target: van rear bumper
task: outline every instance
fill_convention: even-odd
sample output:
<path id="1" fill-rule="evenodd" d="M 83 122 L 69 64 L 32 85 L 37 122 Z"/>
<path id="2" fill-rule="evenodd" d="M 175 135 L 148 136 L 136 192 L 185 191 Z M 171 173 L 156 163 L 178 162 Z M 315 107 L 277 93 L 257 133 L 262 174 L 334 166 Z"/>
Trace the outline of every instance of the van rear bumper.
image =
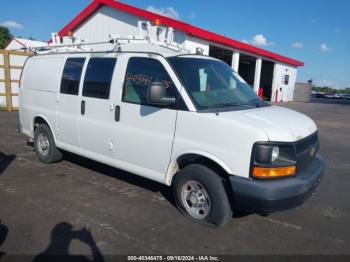
<path id="1" fill-rule="evenodd" d="M 256 212 L 267 213 L 289 209 L 299 206 L 312 194 L 319 184 L 325 169 L 325 163 L 324 159 L 317 155 L 310 166 L 295 177 L 265 181 L 259 180 L 253 180 L 236 176 L 230 176 L 230 181 L 234 197 L 234 201 L 237 207 L 251 210 Z"/>

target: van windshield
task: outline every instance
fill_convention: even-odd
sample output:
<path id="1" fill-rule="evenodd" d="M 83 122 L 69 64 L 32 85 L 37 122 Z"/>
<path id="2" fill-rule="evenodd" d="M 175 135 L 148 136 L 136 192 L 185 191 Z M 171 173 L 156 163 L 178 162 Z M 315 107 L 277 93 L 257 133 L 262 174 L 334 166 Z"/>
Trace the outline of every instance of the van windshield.
<path id="1" fill-rule="evenodd" d="M 241 108 L 266 106 L 268 104 L 263 102 L 256 94 L 249 85 L 224 62 L 211 59 L 187 57 L 171 57 L 167 59 L 176 72 L 190 96 L 195 105 L 198 110 L 215 109 L 231 107 L 241 107 Z"/>

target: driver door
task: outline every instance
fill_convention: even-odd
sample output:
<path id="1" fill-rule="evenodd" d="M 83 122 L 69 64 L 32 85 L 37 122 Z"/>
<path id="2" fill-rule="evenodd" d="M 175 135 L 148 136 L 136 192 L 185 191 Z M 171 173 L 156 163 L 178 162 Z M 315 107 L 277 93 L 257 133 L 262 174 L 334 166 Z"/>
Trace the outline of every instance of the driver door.
<path id="1" fill-rule="evenodd" d="M 127 65 L 125 74 L 120 74 L 125 78 L 120 81 L 123 85 L 121 97 L 119 104 L 120 109 L 119 118 L 115 123 L 114 136 L 116 143 L 115 157 L 126 165 L 127 169 L 141 175 L 146 175 L 155 180 L 163 181 L 170 160 L 175 130 L 177 111 L 177 103 L 168 107 L 151 105 L 147 100 L 147 94 L 149 86 L 154 82 L 163 82 L 167 88 L 167 96 L 179 98 L 177 89 L 167 71 L 160 60 L 156 58 L 144 57 L 124 57 L 125 61 Z"/>

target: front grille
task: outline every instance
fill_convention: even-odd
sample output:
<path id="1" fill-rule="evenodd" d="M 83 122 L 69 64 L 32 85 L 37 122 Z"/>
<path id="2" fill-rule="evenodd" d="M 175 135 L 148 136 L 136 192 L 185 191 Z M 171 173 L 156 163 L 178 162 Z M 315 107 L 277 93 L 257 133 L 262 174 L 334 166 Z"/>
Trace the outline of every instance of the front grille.
<path id="1" fill-rule="evenodd" d="M 297 142 L 296 143 L 296 149 L 297 153 L 300 152 L 301 152 L 307 149 L 312 145 L 316 144 L 318 141 L 318 136 L 317 131 L 309 136 Z"/>
<path id="2" fill-rule="evenodd" d="M 296 151 L 297 165 L 298 172 L 302 171 L 310 165 L 317 153 L 319 148 L 319 144 L 318 133 L 316 132 L 311 135 L 301 140 L 296 142 L 295 147 Z"/>

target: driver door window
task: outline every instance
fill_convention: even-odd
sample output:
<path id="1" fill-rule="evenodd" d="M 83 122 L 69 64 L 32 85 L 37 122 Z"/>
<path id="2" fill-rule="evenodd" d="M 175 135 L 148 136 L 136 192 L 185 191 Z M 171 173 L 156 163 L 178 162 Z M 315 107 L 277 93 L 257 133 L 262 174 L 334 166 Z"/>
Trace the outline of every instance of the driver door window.
<path id="1" fill-rule="evenodd" d="M 130 58 L 128 63 L 124 82 L 123 91 L 122 101 L 135 104 L 155 106 L 148 103 L 147 99 L 147 95 L 148 89 L 152 83 L 156 82 L 160 82 L 164 83 L 167 88 L 167 97 L 177 97 L 177 92 L 176 88 L 169 75 L 161 63 L 155 59 L 149 58 L 133 57 L 135 58 Z"/>

